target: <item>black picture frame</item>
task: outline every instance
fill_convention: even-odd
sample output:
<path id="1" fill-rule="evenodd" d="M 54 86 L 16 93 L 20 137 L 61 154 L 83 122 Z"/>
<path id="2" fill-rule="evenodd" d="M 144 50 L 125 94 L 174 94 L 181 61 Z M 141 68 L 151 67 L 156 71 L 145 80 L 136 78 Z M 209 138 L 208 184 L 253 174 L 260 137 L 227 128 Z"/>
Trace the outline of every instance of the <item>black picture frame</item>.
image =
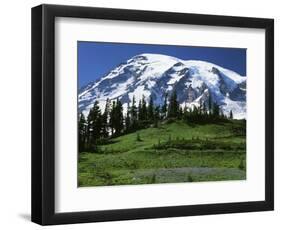
<path id="1" fill-rule="evenodd" d="M 136 219 L 202 215 L 273 210 L 274 206 L 274 19 L 238 17 L 162 12 L 116 9 L 54 5 L 40 5 L 32 8 L 32 211 L 32 221 L 42 225 L 65 224 L 89 222 L 110 221 Z M 258 28 L 265 29 L 265 77 L 265 90 L 266 94 L 265 103 L 265 137 L 265 200 L 263 201 L 195 205 L 130 209 L 61 213 L 55 213 L 55 107 L 55 48 L 54 44 L 55 30 L 55 17 L 62 17 L 119 20 L 145 22 L 203 25 L 249 28 Z"/>

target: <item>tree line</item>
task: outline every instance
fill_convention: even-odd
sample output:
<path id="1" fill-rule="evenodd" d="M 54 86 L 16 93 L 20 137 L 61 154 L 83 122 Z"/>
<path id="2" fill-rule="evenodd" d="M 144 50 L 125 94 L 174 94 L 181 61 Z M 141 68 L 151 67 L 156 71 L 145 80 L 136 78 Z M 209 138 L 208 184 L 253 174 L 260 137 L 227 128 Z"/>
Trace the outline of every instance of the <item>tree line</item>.
<path id="1" fill-rule="evenodd" d="M 149 97 L 148 104 L 144 95 L 137 105 L 134 95 L 131 104 L 127 103 L 127 111 L 124 115 L 123 106 L 119 99 L 113 100 L 112 102 L 107 98 L 103 113 L 101 110 L 98 101 L 95 102 L 92 108 L 91 108 L 87 117 L 85 117 L 83 113 L 79 113 L 79 152 L 86 151 L 94 151 L 97 149 L 98 145 L 106 143 L 110 140 L 110 138 L 137 131 L 137 130 L 153 126 L 154 127 L 158 127 L 159 122 L 166 120 L 171 121 L 178 119 L 188 122 L 194 123 L 203 122 L 212 122 L 229 119 L 233 119 L 233 114 L 231 110 L 228 118 L 222 112 L 217 104 L 209 97 L 208 103 L 203 103 L 198 107 L 189 108 L 180 106 L 177 97 L 176 91 L 173 91 L 169 98 L 167 94 L 164 95 L 164 101 L 162 105 L 155 105 L 152 96 Z"/>

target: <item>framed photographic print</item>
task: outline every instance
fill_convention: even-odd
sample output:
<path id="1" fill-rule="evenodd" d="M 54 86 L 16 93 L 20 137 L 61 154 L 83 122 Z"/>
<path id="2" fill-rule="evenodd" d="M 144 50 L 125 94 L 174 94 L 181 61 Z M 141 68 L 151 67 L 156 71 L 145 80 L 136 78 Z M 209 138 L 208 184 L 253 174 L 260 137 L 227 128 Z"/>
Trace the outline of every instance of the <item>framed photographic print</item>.
<path id="1" fill-rule="evenodd" d="M 42 225 L 185 216 L 273 210 L 274 204 L 274 50 L 274 21 L 269 19 L 191 14 L 85 7 L 49 5 L 40 5 L 32 9 L 32 221 Z"/>

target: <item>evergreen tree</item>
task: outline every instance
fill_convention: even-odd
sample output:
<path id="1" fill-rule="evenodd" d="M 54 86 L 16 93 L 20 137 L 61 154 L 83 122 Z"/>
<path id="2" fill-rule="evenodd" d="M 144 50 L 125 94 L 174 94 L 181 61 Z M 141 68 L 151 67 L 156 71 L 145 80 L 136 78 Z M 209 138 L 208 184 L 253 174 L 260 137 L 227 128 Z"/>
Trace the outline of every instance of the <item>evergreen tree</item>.
<path id="1" fill-rule="evenodd" d="M 167 113 L 167 94 L 165 94 L 164 97 L 164 102 L 161 108 L 161 119 L 164 119 L 166 117 Z"/>
<path id="2" fill-rule="evenodd" d="M 147 114 L 147 108 L 145 96 L 143 94 L 141 106 L 142 110 L 141 108 L 142 112 L 141 110 L 142 116 L 142 117 L 144 121 L 147 120 L 147 116 L 148 112 Z"/>
<path id="3" fill-rule="evenodd" d="M 218 104 L 217 103 L 213 103 L 213 108 L 212 113 L 215 118 L 218 118 L 220 115 L 220 109 Z"/>
<path id="4" fill-rule="evenodd" d="M 189 117 L 189 112 L 187 106 L 185 105 L 183 110 L 183 114 L 182 117 L 184 121 L 188 121 Z"/>
<path id="5" fill-rule="evenodd" d="M 101 133 L 101 134 L 103 138 L 107 138 L 109 136 L 108 129 L 108 121 L 110 110 L 110 102 L 108 98 L 106 101 L 106 103 L 104 113 L 102 115 Z"/>
<path id="6" fill-rule="evenodd" d="M 227 117 L 221 109 L 220 110 L 220 114 L 219 118 L 224 119 L 228 118 Z"/>
<path id="7" fill-rule="evenodd" d="M 230 112 L 229 118 L 232 119 L 233 119 L 233 113 L 231 109 Z"/>
<path id="8" fill-rule="evenodd" d="M 85 150 L 87 130 L 87 126 L 85 117 L 82 112 L 79 116 L 79 152 L 81 152 Z"/>
<path id="9" fill-rule="evenodd" d="M 142 96 L 142 98 L 139 102 L 138 109 L 138 120 L 141 124 L 142 122 L 147 120 L 147 116 L 148 112 L 147 111 L 147 107 L 146 103 L 145 96 Z"/>
<path id="10" fill-rule="evenodd" d="M 89 142 L 89 146 L 91 149 L 95 149 L 98 141 L 100 139 L 101 135 L 101 123 L 102 125 L 101 113 L 98 101 L 95 101 L 93 108 L 90 111 L 87 120 L 88 132 Z"/>
<path id="11" fill-rule="evenodd" d="M 171 95 L 169 102 L 168 110 L 168 114 L 167 117 L 170 118 L 176 118 L 178 116 L 178 112 L 179 106 L 177 99 L 177 95 L 176 90 L 174 90 Z"/>
<path id="12" fill-rule="evenodd" d="M 194 105 L 192 112 L 191 113 L 191 117 L 190 118 L 192 122 L 198 122 L 199 120 L 199 109 L 195 106 Z"/>
<path id="13" fill-rule="evenodd" d="M 158 125 L 160 118 L 160 106 L 156 106 L 154 112 L 154 127 L 158 127 Z"/>
<path id="14" fill-rule="evenodd" d="M 155 120 L 154 119 L 154 109 L 153 98 L 151 95 L 150 98 L 148 108 L 148 119 L 151 121 Z"/>
<path id="15" fill-rule="evenodd" d="M 122 133 L 124 126 L 123 108 L 122 105 L 121 101 L 118 98 L 116 102 L 114 101 L 113 103 L 111 112 L 110 117 L 110 124 L 112 131 L 112 135 L 119 135 Z"/>
<path id="16" fill-rule="evenodd" d="M 182 119 L 183 115 L 183 110 L 181 106 L 179 106 L 177 118 L 180 119 Z"/>
<path id="17" fill-rule="evenodd" d="M 143 101 L 139 100 L 137 112 L 138 112 L 138 116 L 136 117 L 138 117 L 138 121 L 140 121 L 144 120 L 143 116 L 142 107 L 142 102 Z"/>
<path id="18" fill-rule="evenodd" d="M 115 127 L 116 135 L 120 135 L 124 128 L 124 122 L 123 113 L 123 109 L 121 101 L 118 98 L 117 100 L 116 106 L 115 119 Z"/>
<path id="19" fill-rule="evenodd" d="M 132 106 L 131 106 L 129 111 L 130 111 L 131 128 L 133 131 L 136 130 L 137 126 L 138 114 L 138 110 L 136 106 L 135 96 L 133 96 L 132 102 Z"/>
<path id="20" fill-rule="evenodd" d="M 128 103 L 127 107 L 127 111 L 125 119 L 125 130 L 126 132 L 130 132 L 131 128 L 131 124 L 130 111 L 131 111 L 129 103 Z"/>

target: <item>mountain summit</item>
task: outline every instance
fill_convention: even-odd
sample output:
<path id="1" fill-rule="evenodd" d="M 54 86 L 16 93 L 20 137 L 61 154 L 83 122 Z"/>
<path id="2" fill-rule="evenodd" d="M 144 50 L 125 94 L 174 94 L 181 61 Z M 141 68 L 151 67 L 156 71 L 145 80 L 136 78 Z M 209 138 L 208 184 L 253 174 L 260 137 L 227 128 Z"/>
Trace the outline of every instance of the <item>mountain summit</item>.
<path id="1" fill-rule="evenodd" d="M 127 111 L 127 104 L 131 105 L 133 97 L 134 96 L 137 103 L 144 96 L 147 101 L 152 97 L 155 105 L 162 105 L 166 95 L 170 95 L 175 89 L 177 93 L 179 103 L 183 107 L 193 108 L 194 106 L 198 107 L 208 103 L 211 100 L 219 105 L 224 114 L 229 115 L 231 110 L 233 113 L 233 118 L 240 119 L 246 118 L 246 77 L 224 68 L 209 62 L 194 60 L 182 60 L 171 56 L 156 54 L 141 54 L 131 58 L 124 63 L 122 63 L 98 80 L 90 83 L 79 90 L 78 101 L 79 111 L 87 114 L 92 107 L 95 101 L 98 100 L 101 108 L 104 109 L 107 97 L 111 100 L 119 99 L 123 105 L 124 111 Z"/>

